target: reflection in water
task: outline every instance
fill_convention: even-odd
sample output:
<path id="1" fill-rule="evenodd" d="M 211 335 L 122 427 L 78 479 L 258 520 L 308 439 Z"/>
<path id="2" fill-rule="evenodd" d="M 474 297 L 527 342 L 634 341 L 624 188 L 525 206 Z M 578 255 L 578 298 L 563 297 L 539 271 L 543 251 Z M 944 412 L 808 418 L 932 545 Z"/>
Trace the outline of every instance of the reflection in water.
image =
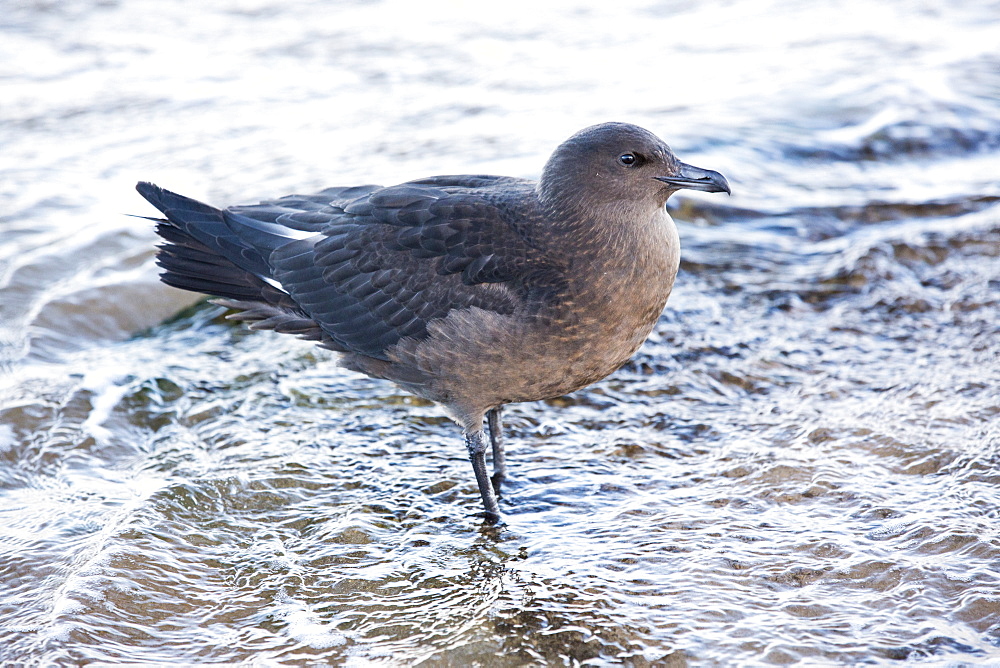
<path id="1" fill-rule="evenodd" d="M 998 355 L 1000 76 L 995 5 L 841 2 L 826 8 L 795 2 L 507 5 L 467 16 L 459 6 L 319 3 L 224 3 L 205 8 L 147 2 L 26 4 L 8 10 L 0 41 L 5 80 L 0 160 L 0 659 L 62 665 L 93 661 L 503 665 L 587 662 L 641 665 L 879 661 L 997 663 L 1000 628 L 997 522 L 1000 436 Z M 674 295 L 650 341 L 626 367 L 593 388 L 556 401 L 511 408 L 505 530 L 484 531 L 461 442 L 439 408 L 336 367 L 330 355 L 305 343 L 234 327 L 219 310 L 158 284 L 149 222 L 120 214 L 151 214 L 131 189 L 141 177 L 219 204 L 349 183 L 392 182 L 438 173 L 480 171 L 533 177 L 557 141 L 581 126 L 611 119 L 636 122 L 666 137 L 685 158 L 731 175 L 736 196 L 722 204 L 697 195 L 670 203 L 681 230 L 684 262 Z"/>

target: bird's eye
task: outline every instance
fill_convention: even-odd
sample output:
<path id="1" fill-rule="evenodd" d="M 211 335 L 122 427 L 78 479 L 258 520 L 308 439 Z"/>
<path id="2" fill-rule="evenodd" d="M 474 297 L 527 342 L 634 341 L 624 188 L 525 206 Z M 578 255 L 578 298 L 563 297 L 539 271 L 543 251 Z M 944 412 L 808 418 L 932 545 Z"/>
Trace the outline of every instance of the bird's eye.
<path id="1" fill-rule="evenodd" d="M 635 155 L 631 153 L 625 153 L 619 156 L 618 161 L 623 165 L 628 166 L 632 166 L 638 163 L 638 161 Z"/>

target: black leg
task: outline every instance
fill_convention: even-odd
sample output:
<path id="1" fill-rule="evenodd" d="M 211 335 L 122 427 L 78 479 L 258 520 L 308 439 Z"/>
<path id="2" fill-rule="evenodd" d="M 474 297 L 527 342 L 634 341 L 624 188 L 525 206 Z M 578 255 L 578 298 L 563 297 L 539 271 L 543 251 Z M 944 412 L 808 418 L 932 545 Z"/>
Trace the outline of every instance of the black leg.
<path id="1" fill-rule="evenodd" d="M 506 477 L 506 465 L 501 418 L 502 406 L 499 406 L 487 412 L 487 418 L 492 448 L 493 464 L 493 468 L 494 472 L 491 478 L 495 494 L 499 496 L 502 483 Z"/>
<path id="2" fill-rule="evenodd" d="M 486 443 L 486 436 L 482 428 L 466 435 L 467 446 L 484 506 L 487 521 L 492 523 L 500 520 L 499 508 L 492 484 L 487 474 L 485 461 Z"/>

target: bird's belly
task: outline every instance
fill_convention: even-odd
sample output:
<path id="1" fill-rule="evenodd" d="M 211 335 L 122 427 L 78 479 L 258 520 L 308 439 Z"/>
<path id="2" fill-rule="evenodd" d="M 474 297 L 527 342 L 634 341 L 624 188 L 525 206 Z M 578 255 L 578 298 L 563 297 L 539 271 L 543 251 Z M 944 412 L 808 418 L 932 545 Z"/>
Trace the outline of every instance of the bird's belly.
<path id="1" fill-rule="evenodd" d="M 549 349 L 538 365 L 548 369 L 544 393 L 544 398 L 563 395 L 603 379 L 626 363 L 638 350 L 649 335 L 667 299 L 665 295 L 639 312 L 619 313 L 602 313 L 589 317 L 578 317 L 572 327 L 566 327 L 559 337 L 553 337 L 554 344 L 539 346 Z"/>

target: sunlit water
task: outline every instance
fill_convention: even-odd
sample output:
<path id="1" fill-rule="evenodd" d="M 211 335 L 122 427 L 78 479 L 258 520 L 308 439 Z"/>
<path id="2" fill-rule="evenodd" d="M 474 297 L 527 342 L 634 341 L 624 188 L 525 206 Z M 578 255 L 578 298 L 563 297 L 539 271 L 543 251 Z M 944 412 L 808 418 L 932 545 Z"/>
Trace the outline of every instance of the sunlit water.
<path id="1" fill-rule="evenodd" d="M 1000 4 L 993 2 L 738 2 L 500 3 L 150 2 L 1 2 L 0 16 L 0 662 L 46 665 L 103 662 L 474 665 L 1000 663 Z M 632 363 L 596 386 L 566 398 L 507 410 L 510 478 L 501 503 L 508 525 L 484 530 L 474 479 L 457 429 L 439 408 L 337 367 L 333 356 L 292 338 L 247 331 L 223 320 L 221 310 L 157 283 L 151 224 L 122 214 L 153 214 L 131 188 L 140 178 L 221 205 L 344 184 L 397 181 L 440 173 L 486 172 L 535 177 L 553 146 L 581 127 L 605 120 L 635 121 L 666 138 L 683 160 L 727 174 L 735 194 L 674 199 L 685 259 L 675 292 L 654 334 Z"/>

